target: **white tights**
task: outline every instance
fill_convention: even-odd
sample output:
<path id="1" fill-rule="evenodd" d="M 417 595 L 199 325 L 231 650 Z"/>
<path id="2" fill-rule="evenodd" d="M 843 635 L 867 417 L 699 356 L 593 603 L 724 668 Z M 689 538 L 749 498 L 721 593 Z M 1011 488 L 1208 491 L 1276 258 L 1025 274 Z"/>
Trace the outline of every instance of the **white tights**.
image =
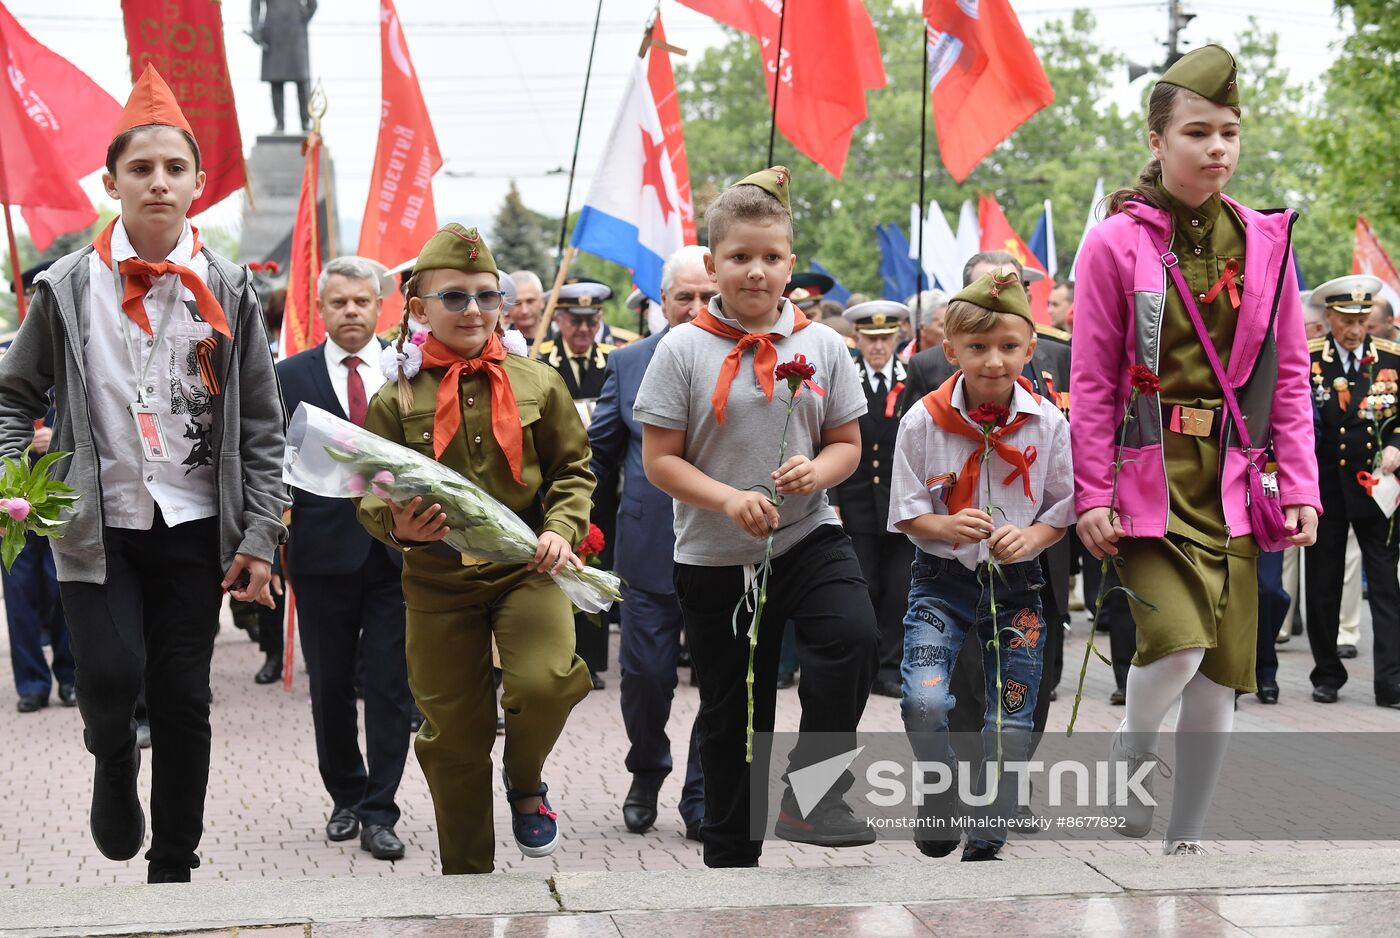
<path id="1" fill-rule="evenodd" d="M 1197 841 L 1202 839 L 1205 818 L 1223 761 L 1234 716 L 1234 689 L 1215 683 L 1198 671 L 1205 649 L 1194 648 L 1173 653 L 1144 666 L 1133 665 L 1128 672 L 1126 698 L 1125 743 L 1136 752 L 1156 752 L 1160 729 L 1171 705 L 1181 700 L 1175 732 L 1192 736 L 1178 736 L 1173 779 L 1173 803 L 1167 834 L 1167 841 Z"/>

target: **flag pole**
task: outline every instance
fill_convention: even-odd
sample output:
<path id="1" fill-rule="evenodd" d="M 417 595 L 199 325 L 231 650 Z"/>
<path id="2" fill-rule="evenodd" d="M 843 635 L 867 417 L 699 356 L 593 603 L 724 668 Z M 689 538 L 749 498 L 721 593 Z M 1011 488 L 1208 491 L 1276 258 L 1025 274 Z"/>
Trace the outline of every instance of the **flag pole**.
<path id="1" fill-rule="evenodd" d="M 22 279 L 22 272 L 12 218 L 10 204 L 6 201 L 3 205 L 3 214 L 7 232 L 12 280 L 16 292 L 17 314 L 18 323 L 22 323 L 26 315 L 27 306 Z"/>
<path id="2" fill-rule="evenodd" d="M 566 193 L 566 199 L 561 223 L 561 227 L 556 256 L 561 262 L 565 251 L 565 245 L 573 184 L 575 180 L 582 131 L 598 33 L 600 24 L 603 0 L 598 0 L 584 84 Z"/>
<path id="3" fill-rule="evenodd" d="M 921 103 L 919 163 L 918 200 L 920 222 L 918 236 L 918 269 L 916 273 L 916 288 L 912 322 L 913 336 L 912 341 L 915 351 L 923 351 L 920 344 L 921 334 L 922 300 L 924 295 L 923 282 L 924 235 L 925 189 L 927 138 L 926 130 L 927 116 L 931 106 L 929 86 L 929 59 L 927 23 L 924 22 L 920 37 L 921 41 L 922 76 L 919 97 Z"/>
<path id="4" fill-rule="evenodd" d="M 335 200 L 333 187 L 329 172 L 324 172 L 318 162 L 318 177 L 326 208 L 326 242 L 329 258 L 338 257 L 337 232 L 335 228 Z M 328 110 L 328 97 L 325 93 L 319 77 L 311 95 L 308 109 L 313 118 L 313 132 L 317 134 L 320 142 L 318 160 L 325 160 L 325 169 L 329 171 L 329 160 L 325 150 L 324 138 L 321 132 L 322 121 Z M 311 111 L 314 106 L 317 110 Z"/>
<path id="5" fill-rule="evenodd" d="M 540 353 L 540 346 L 549 330 L 557 304 L 560 291 L 578 249 L 575 245 L 569 245 L 558 270 L 544 311 L 536 328 L 535 340 L 531 349 L 531 358 L 538 358 Z"/>
<path id="6" fill-rule="evenodd" d="M 774 160 L 774 152 L 779 95 L 782 83 L 783 38 L 786 14 L 789 0 L 783 0 L 779 17 L 779 27 L 777 39 L 777 49 L 775 55 L 775 67 L 773 96 L 770 120 L 770 131 L 767 154 L 767 164 L 772 167 Z"/>

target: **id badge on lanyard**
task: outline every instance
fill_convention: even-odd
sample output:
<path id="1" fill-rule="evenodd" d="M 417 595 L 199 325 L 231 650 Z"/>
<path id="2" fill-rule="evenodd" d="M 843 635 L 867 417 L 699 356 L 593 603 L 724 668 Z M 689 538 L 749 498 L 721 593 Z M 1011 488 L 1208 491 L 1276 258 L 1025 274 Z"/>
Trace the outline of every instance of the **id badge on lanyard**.
<path id="1" fill-rule="evenodd" d="M 150 369 L 151 363 L 159 353 L 161 342 L 180 296 L 181 288 L 176 288 L 174 302 L 168 304 L 157 331 L 153 338 L 151 352 L 143 364 L 131 338 L 131 328 L 124 315 L 119 323 L 125 341 L 136 382 L 136 400 L 128 405 L 145 462 L 170 462 L 172 458 L 158 413 L 145 398 L 146 376 Z M 113 264 L 113 274 L 118 312 L 122 310 L 122 289 L 121 276 Z"/>

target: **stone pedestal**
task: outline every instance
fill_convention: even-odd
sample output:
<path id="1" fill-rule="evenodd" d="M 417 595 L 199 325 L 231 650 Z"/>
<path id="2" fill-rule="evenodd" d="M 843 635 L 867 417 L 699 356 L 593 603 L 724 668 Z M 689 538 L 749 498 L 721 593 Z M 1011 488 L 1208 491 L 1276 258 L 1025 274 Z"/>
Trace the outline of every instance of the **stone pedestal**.
<path id="1" fill-rule="evenodd" d="M 275 260 L 281 265 L 285 276 L 300 193 L 305 162 L 301 151 L 302 137 L 298 135 L 263 135 L 258 137 L 247 162 L 249 183 L 253 196 L 251 202 L 245 203 L 240 244 L 240 258 L 242 262 Z M 318 205 L 323 232 L 336 232 L 337 238 L 322 238 L 321 253 L 323 261 L 329 258 L 333 246 L 340 253 L 346 253 L 345 246 L 339 244 L 338 214 L 333 199 L 328 211 L 323 193 L 335 191 L 333 162 L 330 158 L 328 148 L 323 144 L 321 151 L 321 181 Z"/>

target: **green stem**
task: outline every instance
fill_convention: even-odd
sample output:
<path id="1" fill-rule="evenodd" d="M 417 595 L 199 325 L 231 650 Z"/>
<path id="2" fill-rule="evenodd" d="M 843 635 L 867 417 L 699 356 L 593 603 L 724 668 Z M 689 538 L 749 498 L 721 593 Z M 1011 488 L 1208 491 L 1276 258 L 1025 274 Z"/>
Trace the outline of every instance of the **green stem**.
<path id="1" fill-rule="evenodd" d="M 1135 387 L 1131 393 L 1120 427 L 1119 439 L 1115 451 L 1114 467 L 1109 507 L 1111 524 L 1117 520 L 1116 497 L 1123 459 L 1123 453 L 1127 427 L 1133 419 L 1133 409 L 1140 392 Z M 1080 706 L 1090 657 L 1095 651 L 1095 641 L 1096 624 L 1090 627 L 1070 719 L 1067 729 L 1067 738 L 1072 736 Z M 1105 599 L 1110 589 L 1110 579 L 1111 561 L 1108 553 L 1101 560 L 1101 579 L 1094 608 L 1095 621 L 1102 612 Z"/>

